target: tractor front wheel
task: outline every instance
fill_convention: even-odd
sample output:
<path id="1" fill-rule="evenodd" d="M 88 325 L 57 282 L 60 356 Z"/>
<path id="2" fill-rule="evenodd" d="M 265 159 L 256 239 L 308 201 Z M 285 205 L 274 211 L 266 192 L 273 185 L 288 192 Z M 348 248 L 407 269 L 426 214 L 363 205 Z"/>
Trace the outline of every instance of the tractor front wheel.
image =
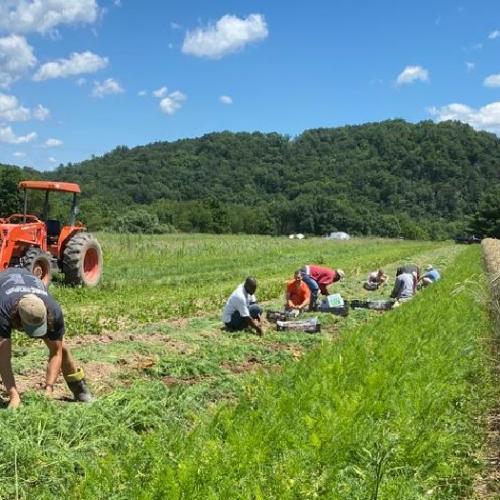
<path id="1" fill-rule="evenodd" d="M 26 252 L 22 260 L 24 268 L 31 272 L 36 277 L 40 279 L 47 288 L 51 280 L 51 269 L 50 256 L 38 247 L 31 247 Z"/>
<path id="2" fill-rule="evenodd" d="M 97 240 L 89 233 L 80 232 L 72 236 L 66 245 L 63 254 L 63 272 L 67 283 L 73 285 L 81 285 L 89 287 L 93 287 L 97 285 L 101 277 L 103 266 L 102 250 Z"/>

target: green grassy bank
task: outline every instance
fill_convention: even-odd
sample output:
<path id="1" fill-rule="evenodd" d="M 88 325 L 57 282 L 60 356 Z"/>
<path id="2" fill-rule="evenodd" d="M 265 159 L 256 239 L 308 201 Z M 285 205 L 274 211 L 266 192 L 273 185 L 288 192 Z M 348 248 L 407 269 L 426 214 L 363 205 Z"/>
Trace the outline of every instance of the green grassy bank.
<path id="1" fill-rule="evenodd" d="M 483 439 L 480 422 L 487 409 L 492 393 L 485 343 L 491 329 L 486 311 L 487 293 L 478 248 L 470 248 L 459 255 L 442 280 L 409 303 L 362 326 L 344 330 L 342 339 L 312 352 L 299 363 L 287 366 L 282 374 L 250 384 L 238 404 L 221 407 L 211 416 L 189 433 L 170 425 L 149 434 L 140 442 L 120 443 L 94 464 L 85 466 L 85 480 L 72 491 L 76 497 L 143 498 L 424 498 L 458 498 L 469 495 L 474 476 L 481 465 L 476 458 Z"/>

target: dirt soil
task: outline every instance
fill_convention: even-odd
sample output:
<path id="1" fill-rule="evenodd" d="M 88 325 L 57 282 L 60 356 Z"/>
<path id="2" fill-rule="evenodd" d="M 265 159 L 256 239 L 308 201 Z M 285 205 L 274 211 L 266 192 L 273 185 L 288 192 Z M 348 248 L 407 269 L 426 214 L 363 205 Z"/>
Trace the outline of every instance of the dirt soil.
<path id="1" fill-rule="evenodd" d="M 100 393 L 111 385 L 109 382 L 113 374 L 117 371 L 117 367 L 108 363 L 90 362 L 85 364 L 85 374 L 87 379 L 92 381 L 92 390 L 97 393 Z M 16 374 L 16 384 L 21 394 L 29 390 L 40 391 L 44 391 L 45 377 L 45 370 L 42 368 L 27 371 L 21 374 Z M 65 400 L 72 399 L 72 395 L 61 376 L 60 375 L 57 382 L 54 386 L 53 398 L 59 400 Z"/>
<path id="2" fill-rule="evenodd" d="M 486 465 L 486 468 L 482 476 L 477 478 L 474 489 L 476 497 L 482 499 L 496 499 L 500 498 L 500 402 L 497 402 L 497 406 L 491 411 L 487 418 L 487 439 L 486 448 L 482 457 Z M 500 259 L 500 240 L 487 238 L 481 243 L 487 269 L 489 273 L 490 283 L 492 294 L 492 314 L 496 328 L 496 337 L 492 341 L 491 350 L 493 359 L 496 359 L 496 364 L 493 368 L 493 375 L 496 381 L 500 381 Z"/>

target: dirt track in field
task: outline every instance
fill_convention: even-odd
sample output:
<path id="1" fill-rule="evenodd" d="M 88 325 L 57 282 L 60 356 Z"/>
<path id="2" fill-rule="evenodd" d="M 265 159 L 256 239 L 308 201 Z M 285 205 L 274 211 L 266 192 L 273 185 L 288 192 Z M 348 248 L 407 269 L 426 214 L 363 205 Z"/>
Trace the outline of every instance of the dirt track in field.
<path id="1" fill-rule="evenodd" d="M 485 472 L 476 482 L 475 491 L 478 498 L 487 499 L 500 498 L 500 402 L 499 400 L 497 406 L 491 411 L 486 420 L 487 432 L 487 446 L 482 458 L 488 466 Z M 492 239 L 488 238 L 482 242 L 482 246 L 485 263 L 487 269 L 492 295 L 492 312 L 495 328 L 495 333 L 491 341 L 491 350 L 496 364 L 493 369 L 493 373 L 497 387 L 500 382 L 500 272 L 500 240 Z"/>

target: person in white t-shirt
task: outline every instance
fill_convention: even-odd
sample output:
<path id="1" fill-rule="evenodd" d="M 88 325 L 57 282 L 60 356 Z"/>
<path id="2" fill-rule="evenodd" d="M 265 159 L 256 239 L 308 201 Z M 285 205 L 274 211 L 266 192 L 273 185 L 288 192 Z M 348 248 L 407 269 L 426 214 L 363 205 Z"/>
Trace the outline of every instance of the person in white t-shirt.
<path id="1" fill-rule="evenodd" d="M 257 286 L 256 278 L 251 277 L 247 277 L 244 283 L 240 284 L 231 295 L 228 300 L 223 311 L 222 320 L 225 325 L 227 330 L 232 331 L 236 331 L 243 330 L 248 327 L 252 328 L 256 331 L 258 335 L 262 336 L 264 332 L 261 323 L 262 308 L 256 302 L 255 293 Z"/>

